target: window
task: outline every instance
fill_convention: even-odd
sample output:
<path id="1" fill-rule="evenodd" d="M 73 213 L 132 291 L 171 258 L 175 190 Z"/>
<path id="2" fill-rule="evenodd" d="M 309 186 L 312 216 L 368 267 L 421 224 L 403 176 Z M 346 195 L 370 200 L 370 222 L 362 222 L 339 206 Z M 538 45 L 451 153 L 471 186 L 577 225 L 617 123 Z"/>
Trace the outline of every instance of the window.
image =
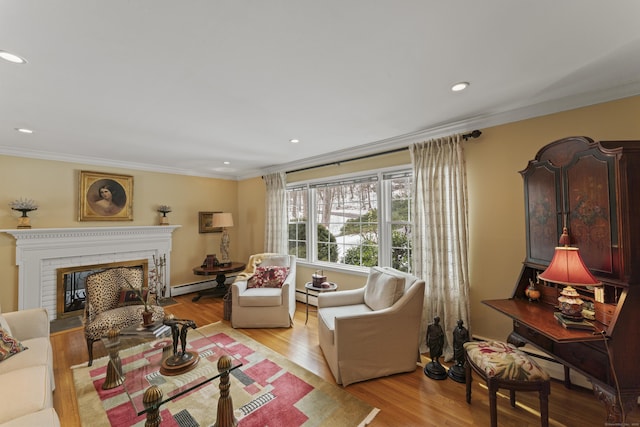
<path id="1" fill-rule="evenodd" d="M 290 255 L 294 255 L 300 259 L 307 259 L 307 236 L 306 232 L 308 213 L 308 191 L 306 187 L 287 188 L 288 230 L 288 246 Z"/>
<path id="2" fill-rule="evenodd" d="M 311 262 L 339 264 L 345 266 L 368 267 L 380 265 L 393 267 L 403 271 L 411 272 L 411 195 L 412 175 L 410 171 L 390 173 L 376 173 L 335 181 L 314 182 L 299 186 L 288 187 L 289 237 L 289 253 Z"/>

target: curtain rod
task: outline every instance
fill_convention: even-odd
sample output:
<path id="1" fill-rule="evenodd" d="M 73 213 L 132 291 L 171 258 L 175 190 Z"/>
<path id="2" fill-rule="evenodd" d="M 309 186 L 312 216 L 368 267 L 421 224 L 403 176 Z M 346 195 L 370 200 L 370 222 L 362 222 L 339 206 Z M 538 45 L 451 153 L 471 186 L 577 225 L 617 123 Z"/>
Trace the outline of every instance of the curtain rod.
<path id="1" fill-rule="evenodd" d="M 327 166 L 336 165 L 343 163 L 365 159 L 393 153 L 405 151 L 409 149 L 409 147 L 404 147 L 400 148 L 377 153 L 356 157 L 344 160 L 331 162 L 307 167 L 288 171 L 284 172 L 288 174 L 292 173 L 304 171 Z M 474 130 L 461 136 L 466 141 L 471 138 L 477 138 L 483 133 L 479 130 Z"/>

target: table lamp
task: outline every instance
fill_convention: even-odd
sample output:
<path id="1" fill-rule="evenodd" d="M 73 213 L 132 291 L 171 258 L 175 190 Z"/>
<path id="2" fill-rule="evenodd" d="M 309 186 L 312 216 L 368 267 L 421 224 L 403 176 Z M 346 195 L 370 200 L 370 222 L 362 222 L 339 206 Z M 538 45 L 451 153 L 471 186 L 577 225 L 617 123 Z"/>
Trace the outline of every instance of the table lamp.
<path id="1" fill-rule="evenodd" d="M 583 301 L 574 287 L 581 286 L 596 286 L 602 283 L 593 276 L 584 263 L 579 253 L 579 248 L 569 246 L 570 240 L 566 227 L 564 227 L 560 242 L 561 246 L 556 247 L 554 255 L 547 269 L 538 276 L 540 279 L 550 282 L 565 285 L 565 288 L 561 291 L 561 295 L 558 299 L 562 316 L 575 321 L 580 321 L 583 319 L 582 312 Z"/>
<path id="2" fill-rule="evenodd" d="M 226 228 L 233 227 L 233 219 L 231 213 L 214 213 L 212 217 L 212 227 L 217 228 L 222 228 L 223 232 L 221 239 L 220 245 L 221 257 L 221 262 L 220 260 L 222 266 L 228 265 L 231 263 L 229 255 L 229 247 L 230 241 L 228 233 Z"/>

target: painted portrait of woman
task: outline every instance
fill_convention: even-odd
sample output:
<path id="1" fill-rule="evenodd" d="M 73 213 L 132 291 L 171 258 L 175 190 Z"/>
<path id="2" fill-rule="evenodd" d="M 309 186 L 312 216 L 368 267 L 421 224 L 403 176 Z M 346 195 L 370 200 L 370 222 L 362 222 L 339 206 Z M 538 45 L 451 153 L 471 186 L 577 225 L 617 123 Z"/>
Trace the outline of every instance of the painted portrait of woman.
<path id="1" fill-rule="evenodd" d="M 132 197 L 133 177 L 82 171 L 80 181 L 80 214 L 79 218 L 81 221 L 102 220 L 132 220 Z"/>

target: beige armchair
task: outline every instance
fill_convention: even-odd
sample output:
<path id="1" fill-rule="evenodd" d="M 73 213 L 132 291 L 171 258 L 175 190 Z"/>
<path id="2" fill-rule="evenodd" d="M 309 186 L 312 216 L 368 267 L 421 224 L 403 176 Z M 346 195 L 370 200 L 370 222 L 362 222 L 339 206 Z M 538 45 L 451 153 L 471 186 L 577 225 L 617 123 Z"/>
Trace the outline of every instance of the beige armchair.
<path id="1" fill-rule="evenodd" d="M 84 330 L 89 358 L 88 366 L 92 366 L 93 358 L 93 343 L 108 333 L 110 329 L 120 330 L 141 322 L 144 308 L 141 301 L 122 301 L 123 291 L 131 290 L 130 285 L 140 290 L 144 285 L 144 275 L 142 269 L 133 267 L 119 267 L 109 269 L 88 275 L 85 282 L 86 296 L 84 315 Z M 162 307 L 156 305 L 155 295 L 151 294 L 149 298 L 150 308 L 153 312 L 152 321 L 164 319 L 164 311 Z"/>
<path id="2" fill-rule="evenodd" d="M 239 274 L 231 286 L 232 309 L 231 314 L 231 323 L 233 328 L 262 328 L 291 327 L 296 306 L 295 299 L 296 257 L 292 255 L 268 253 L 251 255 L 245 271 Z M 259 275 L 271 273 L 267 267 L 285 267 L 289 269 L 283 282 L 275 279 L 268 283 L 260 279 Z"/>
<path id="3" fill-rule="evenodd" d="M 372 267 L 369 274 L 365 287 L 359 289 L 325 293 L 318 295 L 318 323 L 320 347 L 337 383 L 345 386 L 357 382 L 398 373 L 414 371 L 420 359 L 419 351 L 420 331 L 425 285 L 424 280 L 388 267 Z"/>

